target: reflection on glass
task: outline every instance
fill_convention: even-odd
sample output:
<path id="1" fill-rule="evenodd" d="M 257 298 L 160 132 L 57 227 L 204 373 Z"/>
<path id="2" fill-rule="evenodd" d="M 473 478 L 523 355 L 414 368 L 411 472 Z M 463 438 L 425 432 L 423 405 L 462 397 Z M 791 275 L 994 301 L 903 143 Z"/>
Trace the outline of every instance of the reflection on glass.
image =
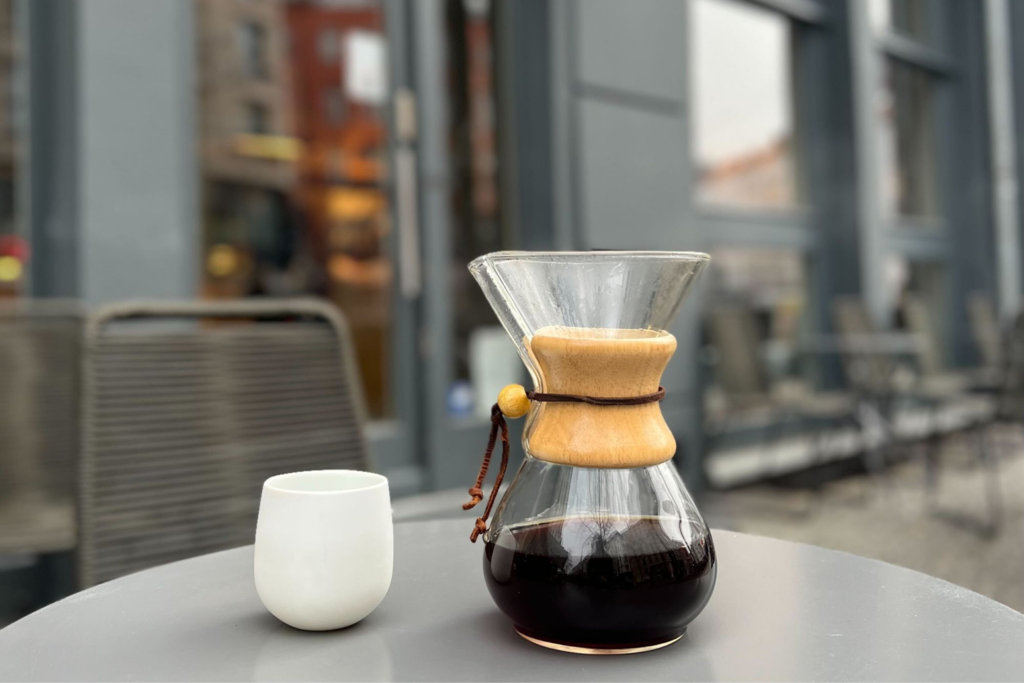
<path id="1" fill-rule="evenodd" d="M 927 303 L 928 307 L 934 311 L 944 308 L 943 304 L 945 293 L 945 269 L 941 264 L 926 262 L 911 261 L 900 255 L 892 254 L 886 260 L 886 287 L 888 291 L 888 300 L 893 304 L 892 319 L 897 329 L 906 329 L 908 321 L 905 316 L 905 303 L 908 298 L 917 298 Z"/>
<path id="2" fill-rule="evenodd" d="M 775 249 L 741 248 L 726 248 L 712 251 L 714 267 L 708 270 L 712 300 L 742 303 L 755 311 L 762 322 L 760 337 L 765 340 L 772 339 L 793 340 L 798 331 L 798 322 L 809 298 L 806 258 L 801 252 Z"/>
<path id="3" fill-rule="evenodd" d="M 692 3 L 692 27 L 691 36 L 694 151 L 697 165 L 697 196 L 702 201 L 715 204 L 755 208 L 788 207 L 798 202 L 797 170 L 795 166 L 791 28 L 788 20 L 781 15 L 749 5 L 723 0 L 697 0 Z"/>
<path id="4" fill-rule="evenodd" d="M 922 70 L 895 60 L 883 58 L 881 72 L 883 77 L 878 98 L 880 161 L 881 197 L 883 209 L 888 215 L 933 216 L 938 214 L 938 203 L 935 171 L 936 161 L 936 137 L 934 127 L 933 99 L 934 89 L 933 78 Z"/>
<path id="5" fill-rule="evenodd" d="M 243 4 L 216 0 L 196 0 L 199 87 L 198 96 L 203 181 L 204 295 L 211 298 L 311 294 L 328 297 L 345 312 L 352 330 L 371 417 L 391 415 L 390 362 L 392 327 L 392 267 L 387 243 L 392 228 L 385 186 L 387 137 L 380 98 L 368 97 L 365 85 L 385 75 L 385 54 L 374 48 L 383 42 L 383 9 L 375 0 L 251 0 Z M 348 81 L 351 72 L 365 79 L 358 88 Z"/>
<path id="6" fill-rule="evenodd" d="M 487 0 L 447 0 L 452 159 L 456 175 L 452 197 L 454 219 L 450 273 L 455 320 L 454 373 L 448 395 L 448 413 L 456 416 L 472 414 L 487 416 L 498 390 L 505 384 L 522 381 L 522 369 L 513 346 L 501 329 L 481 291 L 473 282 L 464 264 L 484 254 L 514 247 L 502 229 L 498 177 L 498 132 L 496 114 L 496 70 L 492 4 Z"/>
<path id="7" fill-rule="evenodd" d="M 20 236 L 16 219 L 15 192 L 16 170 L 19 162 L 15 116 L 21 105 L 18 99 L 21 93 L 15 86 L 18 71 L 23 65 L 23 46 L 13 28 L 13 0 L 0 0 L 0 299 L 16 297 L 24 288 L 30 250 L 27 242 Z"/>
<path id="8" fill-rule="evenodd" d="M 929 0 L 869 0 L 869 15 L 872 26 L 877 32 L 894 31 L 915 39 L 926 41 L 930 38 L 930 31 Z"/>
<path id="9" fill-rule="evenodd" d="M 766 392 L 785 381 L 795 385 L 794 376 L 799 368 L 796 344 L 806 318 L 804 314 L 810 299 L 806 257 L 798 251 L 749 248 L 728 248 L 712 251 L 713 268 L 709 268 L 710 298 L 708 321 L 708 341 L 716 355 L 715 386 L 707 397 L 709 412 L 716 414 L 725 402 Z"/>

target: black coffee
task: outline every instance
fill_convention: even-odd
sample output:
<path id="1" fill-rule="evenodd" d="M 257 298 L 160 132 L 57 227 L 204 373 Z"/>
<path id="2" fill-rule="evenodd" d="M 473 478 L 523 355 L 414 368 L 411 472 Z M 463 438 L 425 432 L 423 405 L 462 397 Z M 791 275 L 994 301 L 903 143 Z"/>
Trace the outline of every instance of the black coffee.
<path id="1" fill-rule="evenodd" d="M 695 538 L 688 548 L 680 539 L 687 538 L 679 529 L 665 530 L 665 521 L 650 517 L 603 518 L 571 518 L 503 529 L 503 535 L 486 543 L 484 559 L 486 583 L 495 602 L 523 634 L 542 640 L 572 645 L 608 648 L 645 646 L 666 642 L 681 635 L 710 599 L 716 577 L 716 557 L 711 537 L 686 528 Z"/>

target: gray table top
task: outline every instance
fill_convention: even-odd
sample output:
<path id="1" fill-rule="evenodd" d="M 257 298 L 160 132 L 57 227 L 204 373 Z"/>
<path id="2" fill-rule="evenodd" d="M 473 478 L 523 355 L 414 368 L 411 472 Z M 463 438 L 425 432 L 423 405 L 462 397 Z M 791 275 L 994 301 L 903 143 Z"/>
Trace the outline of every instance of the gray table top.
<path id="1" fill-rule="evenodd" d="M 113 581 L 67 598 L 0 631 L 0 679 L 7 680 L 628 680 L 1018 680 L 1024 678 L 1024 615 L 975 593 L 913 571 L 835 551 L 724 531 L 713 532 L 720 564 L 717 588 L 709 605 L 679 643 L 659 651 L 618 657 L 592 657 L 548 651 L 522 640 L 490 600 L 482 578 L 481 546 L 468 543 L 469 520 L 397 524 L 394 581 L 384 604 L 362 623 L 344 630 L 321 633 L 300 632 L 281 623 L 264 610 L 253 588 L 251 546 L 168 565 Z"/>

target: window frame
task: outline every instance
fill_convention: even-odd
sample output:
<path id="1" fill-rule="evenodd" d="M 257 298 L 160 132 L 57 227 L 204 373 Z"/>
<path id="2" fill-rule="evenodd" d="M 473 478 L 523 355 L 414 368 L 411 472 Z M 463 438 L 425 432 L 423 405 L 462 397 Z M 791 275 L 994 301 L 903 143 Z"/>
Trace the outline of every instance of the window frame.
<path id="1" fill-rule="evenodd" d="M 804 129 L 801 122 L 807 118 L 805 111 L 814 96 L 805 79 L 811 57 L 800 45 L 808 40 L 808 32 L 819 33 L 831 23 L 826 8 L 816 0 L 722 0 L 746 5 L 775 13 L 790 23 L 791 43 L 790 77 L 793 84 L 792 101 L 794 123 L 793 150 L 799 203 L 788 207 L 733 207 L 706 202 L 699 199 L 697 174 L 692 171 L 689 191 L 695 215 L 705 235 L 709 236 L 709 248 L 740 246 L 796 249 L 811 253 L 818 247 L 815 193 L 807 181 L 808 149 L 815 144 L 809 137 L 815 135 L 816 131 Z M 694 131 L 692 120 L 688 124 L 691 148 L 691 170 L 696 171 L 695 157 L 692 152 Z M 688 66 L 687 97 L 696 97 L 692 87 L 692 62 Z"/>
<path id="2" fill-rule="evenodd" d="M 242 18 L 236 25 L 236 45 L 242 70 L 246 78 L 264 80 L 269 77 L 269 66 L 267 56 L 267 40 L 266 29 L 256 21 L 248 18 Z"/>
<path id="3" fill-rule="evenodd" d="M 927 23 L 929 35 L 918 39 L 888 28 L 881 30 L 871 27 L 871 45 L 877 57 L 898 62 L 907 67 L 921 71 L 931 80 L 934 127 L 931 143 L 935 153 L 936 176 L 934 180 L 938 196 L 943 197 L 942 189 L 948 186 L 948 175 L 946 168 L 949 157 L 946 132 L 950 129 L 950 112 L 949 81 L 957 76 L 955 62 L 947 51 L 949 42 L 944 29 L 947 25 L 945 2 L 935 2 L 927 5 L 932 13 Z M 948 203 L 940 202 L 935 216 L 909 214 L 881 215 L 881 222 L 890 235 L 891 246 L 913 250 L 919 247 L 914 242 L 934 243 L 938 236 L 948 240 L 950 229 Z"/>
<path id="4" fill-rule="evenodd" d="M 823 55 L 834 41 L 832 8 L 816 0 L 724 0 L 776 13 L 790 23 L 790 80 L 792 84 L 793 147 L 797 203 L 788 207 L 768 208 L 719 205 L 699 200 L 696 158 L 692 150 L 694 132 L 692 121 L 687 123 L 691 176 L 688 192 L 692 203 L 692 214 L 710 252 L 731 249 L 761 249 L 793 252 L 802 259 L 805 271 L 806 297 L 801 330 L 824 330 L 828 328 L 829 313 L 827 305 L 834 283 L 829 281 L 829 218 L 825 206 L 829 201 L 830 184 L 812 177 L 821 166 L 820 152 L 834 133 L 831 122 L 821 122 L 821 114 L 827 107 L 827 96 L 819 86 L 826 77 Z M 688 63 L 687 98 L 696 97 L 691 83 L 692 63 Z"/>
<path id="5" fill-rule="evenodd" d="M 958 76 L 955 62 L 949 51 L 947 7 L 945 2 L 934 2 L 927 5 L 931 14 L 926 23 L 928 34 L 918 39 L 890 28 L 882 29 L 871 28 L 871 47 L 878 58 L 898 62 L 907 67 L 921 71 L 931 80 L 934 129 L 931 142 L 934 153 L 936 172 L 933 180 L 939 203 L 934 216 L 895 213 L 891 215 L 878 205 L 880 226 L 884 234 L 885 254 L 902 256 L 910 262 L 940 266 L 949 271 L 952 222 L 947 189 L 950 184 L 949 164 L 951 155 L 948 141 L 953 118 L 949 83 Z M 875 182 L 880 183 L 882 178 L 875 176 Z M 876 134 L 875 145 L 879 142 Z"/>

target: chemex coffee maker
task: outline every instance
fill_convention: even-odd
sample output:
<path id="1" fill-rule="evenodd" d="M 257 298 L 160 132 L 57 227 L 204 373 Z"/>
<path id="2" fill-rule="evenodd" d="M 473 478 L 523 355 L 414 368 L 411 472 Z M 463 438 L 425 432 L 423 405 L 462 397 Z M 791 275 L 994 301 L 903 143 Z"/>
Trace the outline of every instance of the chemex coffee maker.
<path id="1" fill-rule="evenodd" d="M 716 555 L 711 535 L 672 463 L 677 444 L 663 417 L 661 377 L 678 344 L 668 331 L 689 289 L 710 259 L 706 254 L 687 252 L 498 252 L 474 260 L 469 267 L 516 346 L 533 379 L 533 391 L 515 384 L 504 389 L 492 411 L 492 431 L 485 458 L 466 509 L 484 503 L 484 480 L 499 436 L 502 450 L 500 470 L 470 539 L 482 538 L 485 581 L 494 600 L 524 638 L 547 648 L 595 654 L 618 654 L 653 650 L 677 641 L 708 602 L 716 581 Z M 510 453 L 506 418 L 526 417 L 523 444 L 525 460 L 501 501 L 493 507 Z"/>

